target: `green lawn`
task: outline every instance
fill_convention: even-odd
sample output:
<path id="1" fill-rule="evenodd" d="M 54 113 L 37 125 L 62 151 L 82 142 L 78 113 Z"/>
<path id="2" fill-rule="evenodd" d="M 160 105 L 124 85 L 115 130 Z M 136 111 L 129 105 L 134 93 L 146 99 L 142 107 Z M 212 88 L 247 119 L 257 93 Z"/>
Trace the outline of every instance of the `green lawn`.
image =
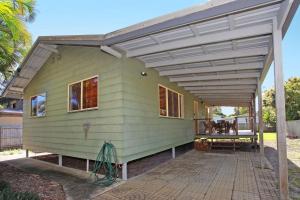
<path id="1" fill-rule="evenodd" d="M 264 141 L 267 142 L 271 142 L 276 141 L 276 133 L 274 132 L 266 132 L 262 135 L 264 135 Z M 259 137 L 259 132 L 258 135 Z"/>

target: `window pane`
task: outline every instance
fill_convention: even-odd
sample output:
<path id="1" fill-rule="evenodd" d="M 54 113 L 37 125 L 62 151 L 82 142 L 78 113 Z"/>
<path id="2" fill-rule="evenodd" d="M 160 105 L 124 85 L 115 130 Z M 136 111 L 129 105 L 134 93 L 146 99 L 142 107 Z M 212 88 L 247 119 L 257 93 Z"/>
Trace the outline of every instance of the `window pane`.
<path id="1" fill-rule="evenodd" d="M 70 85 L 69 90 L 70 94 L 69 95 L 69 110 L 72 111 L 76 110 L 80 110 L 81 106 L 81 83 L 76 83 L 72 85 Z"/>
<path id="2" fill-rule="evenodd" d="M 37 114 L 35 115 L 40 116 L 45 116 L 46 110 L 46 94 L 40 94 L 42 95 L 38 95 L 37 98 Z"/>
<path id="3" fill-rule="evenodd" d="M 166 101 L 166 88 L 159 86 L 159 93 L 160 103 L 159 101 L 160 105 L 160 115 L 163 116 L 167 116 Z"/>
<path id="4" fill-rule="evenodd" d="M 83 109 L 90 108 L 92 108 L 97 107 L 97 103 L 98 89 L 98 78 L 97 77 L 84 81 L 83 82 Z"/>
<path id="5" fill-rule="evenodd" d="M 179 105 L 179 113 L 180 111 L 179 117 L 182 118 L 184 117 L 184 108 L 183 95 L 179 95 L 179 102 L 180 100 Z"/>
<path id="6" fill-rule="evenodd" d="M 37 97 L 35 96 L 31 98 L 31 116 L 36 116 L 37 114 Z"/>
<path id="7" fill-rule="evenodd" d="M 174 108 L 173 95 L 174 93 L 172 91 L 168 90 L 168 116 L 173 117 L 174 115 Z"/>
<path id="8" fill-rule="evenodd" d="M 173 92 L 173 100 L 174 104 L 173 102 L 174 106 L 173 104 L 174 108 L 174 117 L 179 117 L 178 101 L 178 94 Z"/>

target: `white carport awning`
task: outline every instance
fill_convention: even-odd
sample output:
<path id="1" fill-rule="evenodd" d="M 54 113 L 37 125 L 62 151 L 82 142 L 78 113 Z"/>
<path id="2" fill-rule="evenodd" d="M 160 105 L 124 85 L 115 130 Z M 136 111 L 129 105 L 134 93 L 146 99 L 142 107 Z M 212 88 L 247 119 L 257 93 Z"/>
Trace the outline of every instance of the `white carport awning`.
<path id="1" fill-rule="evenodd" d="M 254 0 L 250 1 L 240 0 L 223 0 L 223 2 L 217 1 L 209 1 L 206 5 L 198 7 L 198 11 L 194 9 L 183 11 L 152 20 L 106 35 L 103 43 L 123 52 L 129 57 L 136 58 L 144 63 L 146 68 L 155 68 L 161 76 L 166 76 L 171 81 L 181 86 L 210 105 L 248 106 L 252 101 L 257 88 L 258 81 L 262 81 L 269 68 L 273 45 L 272 36 L 274 20 L 283 20 L 283 13 L 288 12 L 294 2 L 277 0 Z"/>

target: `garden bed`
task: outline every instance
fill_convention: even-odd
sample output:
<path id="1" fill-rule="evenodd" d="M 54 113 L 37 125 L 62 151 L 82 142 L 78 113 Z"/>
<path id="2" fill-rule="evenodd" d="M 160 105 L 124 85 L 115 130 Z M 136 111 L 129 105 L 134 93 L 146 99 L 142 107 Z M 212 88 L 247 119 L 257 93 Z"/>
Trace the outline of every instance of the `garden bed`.
<path id="1" fill-rule="evenodd" d="M 38 195 L 41 200 L 64 200 L 65 198 L 65 194 L 61 185 L 56 182 L 50 180 L 42 177 L 38 175 L 25 172 L 5 163 L 1 162 L 0 165 L 0 181 L 4 181 L 8 183 L 10 186 L 12 191 L 17 192 L 29 192 Z"/>

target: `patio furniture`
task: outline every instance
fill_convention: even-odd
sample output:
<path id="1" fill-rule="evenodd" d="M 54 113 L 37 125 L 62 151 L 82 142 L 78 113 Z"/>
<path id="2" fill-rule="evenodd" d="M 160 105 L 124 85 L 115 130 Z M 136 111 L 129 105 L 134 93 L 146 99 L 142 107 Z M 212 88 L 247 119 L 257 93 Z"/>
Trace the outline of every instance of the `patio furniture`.
<path id="1" fill-rule="evenodd" d="M 233 123 L 230 124 L 230 128 L 234 131 L 232 132 L 235 132 L 237 136 L 238 135 L 237 124 L 237 119 L 233 120 Z"/>
<path id="2" fill-rule="evenodd" d="M 208 131 L 208 134 L 212 134 L 212 125 L 210 121 L 203 121 L 203 123 L 205 130 L 205 135 Z"/>

